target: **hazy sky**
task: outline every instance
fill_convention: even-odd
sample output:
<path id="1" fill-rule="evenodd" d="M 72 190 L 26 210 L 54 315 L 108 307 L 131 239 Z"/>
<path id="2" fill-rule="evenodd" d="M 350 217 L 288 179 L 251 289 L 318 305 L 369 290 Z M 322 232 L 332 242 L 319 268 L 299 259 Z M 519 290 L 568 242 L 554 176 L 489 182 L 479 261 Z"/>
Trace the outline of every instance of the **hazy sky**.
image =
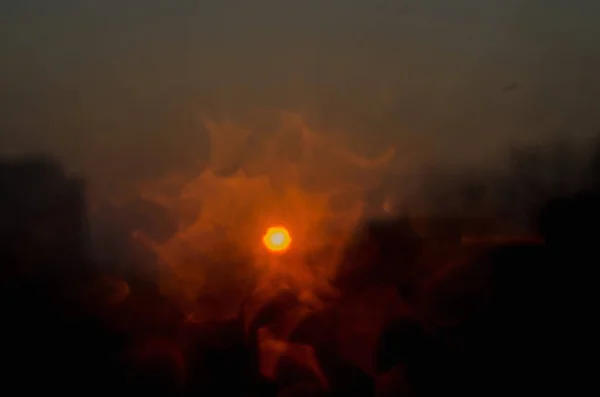
<path id="1" fill-rule="evenodd" d="M 3 153 L 48 152 L 60 156 L 71 169 L 86 173 L 99 186 L 149 176 L 202 163 L 208 157 L 207 136 L 197 115 L 208 112 L 212 117 L 233 119 L 250 108 L 262 106 L 297 111 L 317 129 L 342 131 L 353 148 L 366 155 L 375 153 L 393 142 L 403 149 L 424 152 L 455 162 L 484 159 L 495 146 L 511 139 L 541 139 L 569 125 L 567 133 L 580 134 L 597 127 L 595 95 L 600 92 L 600 2 L 593 0 L 310 0 L 294 1 L 258 0 L 192 0 L 170 1 L 146 0 L 0 0 L 0 149 Z"/>

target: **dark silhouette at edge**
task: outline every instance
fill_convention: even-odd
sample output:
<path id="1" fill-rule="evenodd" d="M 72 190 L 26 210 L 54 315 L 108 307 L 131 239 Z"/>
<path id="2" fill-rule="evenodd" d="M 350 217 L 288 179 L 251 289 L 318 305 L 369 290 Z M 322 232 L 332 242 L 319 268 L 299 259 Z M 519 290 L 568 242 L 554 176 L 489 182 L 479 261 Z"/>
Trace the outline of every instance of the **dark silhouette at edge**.
<path id="1" fill-rule="evenodd" d="M 600 149 L 592 154 L 580 188 L 564 193 L 559 183 L 543 193 L 527 163 L 537 159 L 534 147 L 520 157 L 506 193 L 534 189 L 526 206 L 526 221 L 534 225 L 532 241 L 512 239 L 465 243 L 465 234 L 482 234 L 484 220 L 448 216 L 414 220 L 411 216 L 365 224 L 348 248 L 334 283 L 342 295 L 334 306 L 305 318 L 290 337 L 290 342 L 312 346 L 330 387 L 321 386 L 315 373 L 284 357 L 280 360 L 274 380 L 259 375 L 256 339 L 244 334 L 242 313 L 237 318 L 196 324 L 187 322 L 177 306 L 159 293 L 152 267 L 156 259 L 129 239 L 131 230 L 143 228 L 159 241 L 177 229 L 167 210 L 139 199 L 120 208 L 105 207 L 91 226 L 82 180 L 68 177 L 58 161 L 42 156 L 0 162 L 0 288 L 3 319 L 3 380 L 23 392 L 38 390 L 82 393 L 151 392 L 160 395 L 233 395 L 246 396 L 305 395 L 366 396 L 406 394 L 420 396 L 459 393 L 466 395 L 555 392 L 576 393 L 591 379 L 581 356 L 589 356 L 591 343 L 596 338 L 592 318 L 592 271 L 598 262 L 597 227 L 600 222 Z M 281 296 L 265 307 L 252 326 L 255 337 L 258 328 L 274 322 L 299 303 L 293 296 Z M 123 287 L 117 280 L 126 280 L 127 291 L 119 303 L 107 311 L 101 298 Z M 381 291 L 389 291 L 401 303 L 375 304 Z M 498 206 L 498 214 L 504 214 L 520 196 L 509 198 Z M 361 356 L 358 346 L 374 339 L 373 347 Z M 104 241 L 99 253 L 92 250 L 93 239 Z M 366 336 L 370 326 L 376 337 Z"/>

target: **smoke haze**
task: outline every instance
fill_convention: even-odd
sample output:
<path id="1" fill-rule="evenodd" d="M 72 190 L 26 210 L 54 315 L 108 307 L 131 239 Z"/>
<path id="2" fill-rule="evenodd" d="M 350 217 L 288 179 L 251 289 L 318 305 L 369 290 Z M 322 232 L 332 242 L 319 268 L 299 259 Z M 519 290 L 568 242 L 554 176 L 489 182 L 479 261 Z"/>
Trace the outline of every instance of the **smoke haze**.
<path id="1" fill-rule="evenodd" d="M 461 1 L 449 3 L 438 1 L 309 1 L 297 2 L 187 1 L 167 5 L 157 1 L 55 1 L 24 0 L 1 3 L 0 74 L 1 128 L 0 147 L 4 153 L 49 152 L 64 160 L 68 168 L 88 176 L 93 191 L 103 195 L 116 193 L 143 179 L 158 178 L 176 171 L 198 175 L 213 155 L 209 131 L 202 118 L 237 123 L 257 108 L 295 112 L 319 134 L 333 133 L 340 142 L 361 156 L 376 156 L 393 145 L 405 163 L 417 168 L 423 161 L 455 165 L 490 163 L 501 156 L 508 142 L 526 141 L 540 142 L 557 133 L 584 136 L 599 126 L 591 99 L 600 88 L 596 72 L 600 57 L 593 38 L 598 36 L 595 18 L 598 6 L 592 1 L 579 0 L 562 7 L 558 1 Z M 219 138 L 235 158 L 238 135 Z M 252 133 L 259 134 L 277 121 L 265 115 Z"/>

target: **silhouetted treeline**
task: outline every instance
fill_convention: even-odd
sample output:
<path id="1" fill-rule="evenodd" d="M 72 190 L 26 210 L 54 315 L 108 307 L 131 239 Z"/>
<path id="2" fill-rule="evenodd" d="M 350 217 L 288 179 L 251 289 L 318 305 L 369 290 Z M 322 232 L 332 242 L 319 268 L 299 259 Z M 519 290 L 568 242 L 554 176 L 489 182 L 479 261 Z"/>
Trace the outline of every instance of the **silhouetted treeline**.
<path id="1" fill-rule="evenodd" d="M 155 254 L 131 237 L 134 231 L 141 230 L 158 242 L 166 241 L 178 228 L 168 209 L 140 199 L 121 206 L 104 204 L 90 221 L 82 182 L 67 176 L 58 163 L 44 158 L 0 163 L 0 278 L 3 339 L 3 387 L 18 387 L 19 392 L 148 393 L 159 395 L 316 396 L 435 396 L 442 394 L 487 395 L 564 393 L 570 395 L 583 393 L 594 378 L 592 348 L 595 338 L 592 271 L 598 262 L 597 228 L 600 223 L 600 144 L 588 151 L 587 159 L 578 159 L 562 142 L 547 148 L 528 148 L 513 153 L 513 165 L 504 174 L 447 180 L 444 186 L 432 186 L 424 200 L 446 206 L 437 217 L 406 217 L 368 222 L 356 231 L 331 282 L 341 295 L 301 319 L 282 346 L 270 374 L 265 376 L 263 351 L 266 335 L 279 335 L 289 316 L 305 304 L 293 288 L 272 298 L 250 320 L 242 302 L 238 316 L 200 322 L 190 321 L 178 305 L 159 293 L 156 274 L 159 264 Z M 529 231 L 529 241 L 514 231 Z"/>
<path id="2" fill-rule="evenodd" d="M 58 270 L 73 273 L 81 270 L 88 258 L 89 240 L 84 185 L 80 180 L 67 178 L 60 164 L 53 160 L 42 158 L 34 158 L 10 163 L 4 162 L 0 163 L 0 218 L 1 248 L 2 256 L 7 258 L 2 270 L 17 273 L 41 274 L 46 273 L 52 274 Z"/>

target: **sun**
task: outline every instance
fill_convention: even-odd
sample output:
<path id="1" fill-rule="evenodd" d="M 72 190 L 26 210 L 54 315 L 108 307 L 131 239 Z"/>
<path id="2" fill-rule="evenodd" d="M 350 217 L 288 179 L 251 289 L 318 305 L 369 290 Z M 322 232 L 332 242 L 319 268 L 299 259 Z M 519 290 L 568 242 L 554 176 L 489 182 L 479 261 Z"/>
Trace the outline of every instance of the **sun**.
<path id="1" fill-rule="evenodd" d="M 263 243 L 268 250 L 275 253 L 280 253 L 286 251 L 289 247 L 292 241 L 291 237 L 288 231 L 285 227 L 278 226 L 268 228 L 265 234 L 262 239 Z"/>

